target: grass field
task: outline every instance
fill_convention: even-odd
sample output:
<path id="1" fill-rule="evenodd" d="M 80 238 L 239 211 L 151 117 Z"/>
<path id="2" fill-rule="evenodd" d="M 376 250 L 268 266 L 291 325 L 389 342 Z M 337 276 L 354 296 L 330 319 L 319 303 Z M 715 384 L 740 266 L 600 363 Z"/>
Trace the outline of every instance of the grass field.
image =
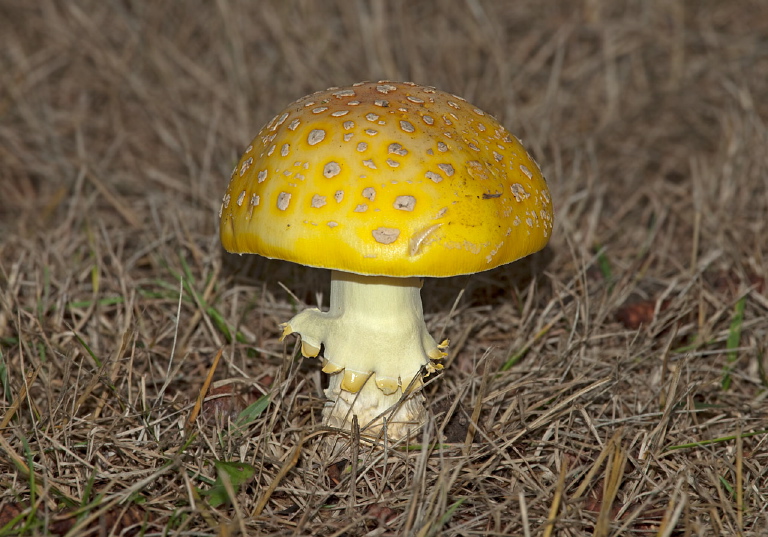
<path id="1" fill-rule="evenodd" d="M 768 3 L 760 0 L 641 1 L 637 0 L 256 1 L 4 0 L 0 5 L 0 535 L 408 535 L 425 536 L 560 535 L 759 536 L 768 532 L 768 23 Z M 557 217 L 549 247 L 523 261 L 473 276 L 428 280 L 424 287 L 425 315 L 431 333 L 451 339 L 446 368 L 425 386 L 431 416 L 422 436 L 407 445 L 352 445 L 345 458 L 324 458 L 323 439 L 349 437 L 321 427 L 323 375 L 318 361 L 302 359 L 292 337 L 280 343 L 279 323 L 328 294 L 328 272 L 261 258 L 226 254 L 219 244 L 217 213 L 232 167 L 260 127 L 289 102 L 313 91 L 377 79 L 411 80 L 458 94 L 495 116 L 524 142 L 548 178 Z"/>

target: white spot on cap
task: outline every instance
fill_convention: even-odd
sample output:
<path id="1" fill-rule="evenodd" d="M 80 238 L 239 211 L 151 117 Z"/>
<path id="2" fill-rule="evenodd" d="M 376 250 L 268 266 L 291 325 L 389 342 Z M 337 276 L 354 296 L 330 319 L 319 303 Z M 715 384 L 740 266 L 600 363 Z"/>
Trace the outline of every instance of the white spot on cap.
<path id="1" fill-rule="evenodd" d="M 422 118 L 422 119 L 425 123 L 429 125 L 433 125 L 434 124 L 434 120 L 432 117 L 428 115 L 424 115 Z"/>
<path id="2" fill-rule="evenodd" d="M 408 151 L 402 147 L 402 145 L 398 143 L 393 143 L 388 146 L 388 153 L 395 154 L 400 156 L 404 156 L 408 154 Z"/>
<path id="3" fill-rule="evenodd" d="M 530 197 L 530 194 L 526 191 L 522 185 L 518 183 L 513 183 L 510 187 L 513 196 L 517 202 L 521 202 L 526 199 Z"/>
<path id="4" fill-rule="evenodd" d="M 337 91 L 331 94 L 334 96 L 338 98 L 345 97 L 351 97 L 355 96 L 355 91 L 351 89 L 342 89 L 344 90 Z"/>
<path id="5" fill-rule="evenodd" d="M 375 88 L 381 93 L 382 93 L 386 94 L 397 89 L 396 86 L 391 85 L 389 84 L 385 84 L 383 85 L 379 85 Z"/>
<path id="6" fill-rule="evenodd" d="M 396 197 L 394 205 L 393 205 L 395 209 L 407 211 L 413 211 L 415 207 L 416 202 L 416 198 L 414 196 L 406 195 Z"/>
<path id="7" fill-rule="evenodd" d="M 368 209 L 368 205 L 366 204 L 360 204 L 355 207 L 354 212 L 360 212 L 358 213 L 364 212 Z"/>
<path id="8" fill-rule="evenodd" d="M 318 107 L 313 109 L 312 112 L 314 114 L 318 114 L 323 112 L 327 110 L 328 108 L 329 107 L 321 106 L 323 107 Z"/>
<path id="9" fill-rule="evenodd" d="M 258 183 L 262 183 L 267 178 L 267 174 L 268 174 L 267 170 L 260 170 L 257 176 Z"/>
<path id="10" fill-rule="evenodd" d="M 271 156 L 274 152 L 276 148 L 276 145 L 272 144 L 267 152 L 267 156 Z"/>
<path id="11" fill-rule="evenodd" d="M 521 164 L 520 166 L 520 170 L 530 179 L 532 179 L 533 176 L 531 172 L 526 166 Z"/>
<path id="12" fill-rule="evenodd" d="M 388 158 L 386 161 L 386 162 L 390 167 L 394 168 L 399 167 L 400 163 L 396 161 Z"/>
<path id="13" fill-rule="evenodd" d="M 290 202 L 291 198 L 291 193 L 286 192 L 282 192 L 278 195 L 277 204 L 277 208 L 282 211 L 286 210 Z"/>
<path id="14" fill-rule="evenodd" d="M 368 188 L 363 189 L 362 194 L 363 197 L 371 201 L 375 201 L 376 193 L 375 189 L 371 187 L 366 187 Z"/>
<path id="15" fill-rule="evenodd" d="M 309 134 L 307 140 L 308 144 L 313 146 L 321 142 L 325 138 L 326 134 L 325 130 L 319 129 L 313 129 Z"/>
<path id="16" fill-rule="evenodd" d="M 429 243 L 427 240 L 429 236 L 442 226 L 442 223 L 438 223 L 419 231 L 412 235 L 409 245 L 409 255 L 414 256 L 419 254 L 423 246 Z"/>
<path id="17" fill-rule="evenodd" d="M 371 136 L 374 136 L 378 134 L 378 131 L 374 129 L 365 129 L 365 133 Z"/>
<path id="18" fill-rule="evenodd" d="M 374 105 L 381 107 L 388 107 L 389 105 L 389 101 L 381 99 L 378 99 L 374 101 Z"/>
<path id="19" fill-rule="evenodd" d="M 246 192 L 243 190 L 238 197 L 237 201 L 237 205 L 241 207 L 245 198 Z"/>
<path id="20" fill-rule="evenodd" d="M 338 223 L 334 221 L 330 221 L 326 224 L 331 228 L 334 228 L 338 226 Z"/>
<path id="21" fill-rule="evenodd" d="M 437 147 L 440 152 L 447 152 L 448 150 L 448 145 L 443 142 L 438 142 Z"/>
<path id="22" fill-rule="evenodd" d="M 406 99 L 412 102 L 417 104 L 421 104 L 424 103 L 424 100 L 420 98 L 413 96 L 407 96 Z"/>
<path id="23" fill-rule="evenodd" d="M 289 130 L 294 131 L 299 125 L 300 124 L 300 120 L 299 119 L 295 119 L 289 124 L 288 128 Z"/>
<path id="24" fill-rule="evenodd" d="M 281 156 L 285 157 L 286 156 L 288 155 L 290 149 L 290 145 L 287 143 L 285 143 L 281 148 Z"/>
<path id="25" fill-rule="evenodd" d="M 452 176 L 455 172 L 453 167 L 451 164 L 447 163 L 441 163 L 436 166 L 445 173 L 448 177 Z"/>
<path id="26" fill-rule="evenodd" d="M 373 169 L 377 169 L 377 167 L 373 161 L 372 159 L 365 159 L 367 160 L 363 160 L 363 165 L 369 168 Z"/>
<path id="27" fill-rule="evenodd" d="M 280 126 L 287 118 L 289 114 L 287 113 L 289 112 L 284 112 L 279 118 L 276 124 L 276 126 Z"/>
<path id="28" fill-rule="evenodd" d="M 476 160 L 472 160 L 467 162 L 467 170 L 470 175 L 475 179 L 480 180 L 486 180 L 489 178 L 485 168 L 482 163 Z"/>
<path id="29" fill-rule="evenodd" d="M 354 133 L 345 133 L 343 136 L 343 140 L 346 142 L 350 141 L 354 135 Z"/>
<path id="30" fill-rule="evenodd" d="M 227 193 L 224 197 L 222 201 L 223 208 L 228 208 L 231 200 L 231 198 L 230 194 Z"/>
<path id="31" fill-rule="evenodd" d="M 339 111 L 335 111 L 330 115 L 333 117 L 341 117 L 349 113 L 349 111 L 347 110 L 337 110 Z"/>
<path id="32" fill-rule="evenodd" d="M 500 243 L 496 245 L 496 247 L 491 250 L 489 254 L 489 255 L 486 256 L 486 261 L 487 263 L 491 263 L 494 257 L 504 243 L 504 241 L 501 241 Z"/>
<path id="33" fill-rule="evenodd" d="M 326 197 L 318 194 L 315 194 L 312 199 L 311 202 L 311 207 L 314 208 L 320 208 L 327 204 Z"/>
<path id="34" fill-rule="evenodd" d="M 260 201 L 260 196 L 256 194 L 252 194 L 251 198 L 249 203 L 251 207 L 255 207 L 259 205 Z"/>
<path id="35" fill-rule="evenodd" d="M 395 228 L 384 227 L 380 227 L 373 230 L 372 233 L 373 236 L 376 241 L 382 244 L 390 244 L 396 241 L 400 234 L 400 230 Z"/>
<path id="36" fill-rule="evenodd" d="M 250 157 L 244 161 L 243 162 L 240 169 L 239 175 L 242 176 L 249 168 L 253 162 L 253 157 Z"/>
<path id="37" fill-rule="evenodd" d="M 353 121 L 349 120 L 343 123 L 343 127 L 345 130 L 349 130 L 355 127 L 355 123 Z"/>
<path id="38" fill-rule="evenodd" d="M 414 126 L 409 122 L 405 120 L 401 120 L 399 124 L 402 130 L 409 133 L 413 133 L 415 130 Z"/>
<path id="39" fill-rule="evenodd" d="M 426 177 L 436 183 L 442 182 L 443 178 L 440 174 L 431 171 L 427 171 L 425 175 Z"/>
<path id="40" fill-rule="evenodd" d="M 324 167 L 323 171 L 323 175 L 327 178 L 331 178 L 339 174 L 341 170 L 340 166 L 336 161 L 332 161 L 327 163 Z"/>
<path id="41" fill-rule="evenodd" d="M 369 113 L 365 116 L 367 120 L 374 122 L 379 119 L 380 116 L 377 114 L 373 113 Z"/>
<path id="42" fill-rule="evenodd" d="M 495 151 L 493 151 L 493 155 L 495 160 L 498 162 L 500 162 L 503 158 L 503 156 L 497 152 Z"/>
<path id="43" fill-rule="evenodd" d="M 368 149 L 368 144 L 365 142 L 359 142 L 357 145 L 356 150 L 359 152 L 363 152 Z"/>

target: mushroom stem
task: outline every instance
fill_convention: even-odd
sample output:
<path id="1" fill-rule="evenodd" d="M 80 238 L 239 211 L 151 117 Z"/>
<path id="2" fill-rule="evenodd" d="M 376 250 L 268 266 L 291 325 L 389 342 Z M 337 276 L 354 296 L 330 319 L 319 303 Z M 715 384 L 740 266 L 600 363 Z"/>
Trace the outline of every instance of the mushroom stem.
<path id="1" fill-rule="evenodd" d="M 330 384 L 325 392 L 329 400 L 323 412 L 326 425 L 350 430 L 354 414 L 364 434 L 376 437 L 386 421 L 388 436 L 393 439 L 401 438 L 420 427 L 426 419 L 423 397 L 420 392 L 422 367 L 428 374 L 442 367 L 431 362 L 443 358 L 445 343 L 438 346 L 428 332 L 424 321 L 420 295 L 421 279 L 365 276 L 333 270 L 329 311 L 323 312 L 316 308 L 303 311 L 283 325 L 285 335 L 297 332 L 302 338 L 302 353 L 306 356 L 318 356 L 322 347 L 323 371 L 331 375 Z"/>

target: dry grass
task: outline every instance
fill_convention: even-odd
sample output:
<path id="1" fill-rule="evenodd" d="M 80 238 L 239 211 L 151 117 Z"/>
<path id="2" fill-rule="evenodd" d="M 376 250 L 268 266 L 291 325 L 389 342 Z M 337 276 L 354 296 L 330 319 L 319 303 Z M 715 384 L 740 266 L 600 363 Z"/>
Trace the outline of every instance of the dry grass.
<path id="1" fill-rule="evenodd" d="M 109 534 L 139 528 L 146 534 L 417 535 L 764 535 L 768 524 L 768 376 L 768 251 L 768 7 L 764 1 L 460 1 L 176 2 L 5 0 L 0 6 L 0 514 L 0 534 Z M 298 306 L 286 289 L 308 304 L 327 288 L 324 273 L 280 263 L 225 255 L 217 242 L 216 215 L 230 168 L 262 123 L 289 101 L 315 89 L 378 78 L 410 79 L 461 94 L 501 119 L 534 152 L 549 179 L 558 215 L 551 247 L 525 262 L 471 277 L 427 282 L 425 304 L 431 329 L 453 340 L 449 367 L 426 388 L 436 414 L 414 446 L 357 446 L 346 461 L 323 460 L 320 439 L 335 436 L 319 427 L 321 377 L 317 362 L 292 359 L 296 350 L 278 342 L 278 327 Z M 229 418 L 266 394 L 270 405 L 237 426 Z M 210 374 L 216 399 L 194 407 Z M 238 462 L 218 480 L 214 461 Z M 473 417 L 474 443 L 465 441 Z"/>

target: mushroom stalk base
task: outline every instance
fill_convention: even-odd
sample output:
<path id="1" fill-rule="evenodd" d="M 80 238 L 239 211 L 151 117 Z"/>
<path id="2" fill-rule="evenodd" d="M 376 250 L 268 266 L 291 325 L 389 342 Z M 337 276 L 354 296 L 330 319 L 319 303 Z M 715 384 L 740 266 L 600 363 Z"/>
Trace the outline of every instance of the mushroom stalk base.
<path id="1" fill-rule="evenodd" d="M 431 362 L 443 357 L 446 343 L 438 346 L 428 332 L 424 322 L 420 294 L 421 282 L 420 278 L 396 278 L 369 276 L 333 271 L 329 311 L 323 312 L 317 309 L 305 310 L 283 325 L 285 335 L 297 332 L 302 338 L 302 353 L 306 356 L 318 356 L 323 348 L 323 371 L 330 374 L 330 384 L 325 393 L 329 400 L 323 412 L 324 424 L 350 430 L 355 415 L 364 436 L 378 436 L 386 422 L 386 433 L 392 439 L 398 439 L 418 430 L 427 418 L 421 391 L 423 372 L 430 373 L 442 367 Z"/>
<path id="2" fill-rule="evenodd" d="M 325 425 L 351 431 L 353 416 L 357 416 L 361 436 L 370 437 L 379 437 L 386 421 L 386 435 L 394 441 L 417 433 L 426 421 L 425 397 L 418 391 L 412 391 L 405 398 L 401 389 L 390 395 L 384 394 L 371 379 L 356 393 L 341 388 L 343 374 L 330 375 L 329 386 L 324 392 L 328 400 L 323 410 L 323 421 Z M 417 378 L 414 384 L 421 388 L 421 380 Z"/>

